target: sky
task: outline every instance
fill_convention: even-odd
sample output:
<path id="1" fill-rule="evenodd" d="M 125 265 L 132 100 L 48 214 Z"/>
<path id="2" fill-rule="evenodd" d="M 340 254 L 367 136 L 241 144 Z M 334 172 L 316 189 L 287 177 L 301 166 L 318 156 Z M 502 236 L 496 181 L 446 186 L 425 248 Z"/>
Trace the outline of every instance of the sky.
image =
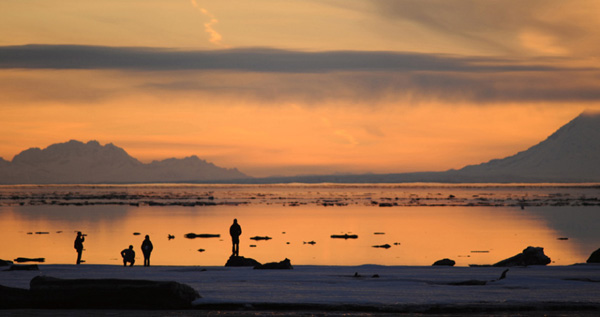
<path id="1" fill-rule="evenodd" d="M 8 161 L 25 149 L 75 140 L 115 144 L 142 162 L 195 155 L 221 167 L 234 168 L 254 177 L 344 173 L 393 173 L 449 170 L 508 156 L 531 147 L 586 110 L 600 110 L 600 1 L 588 0 L 301 0 L 280 1 L 124 0 L 85 1 L 63 0 L 2 0 L 0 10 L 0 156 Z"/>

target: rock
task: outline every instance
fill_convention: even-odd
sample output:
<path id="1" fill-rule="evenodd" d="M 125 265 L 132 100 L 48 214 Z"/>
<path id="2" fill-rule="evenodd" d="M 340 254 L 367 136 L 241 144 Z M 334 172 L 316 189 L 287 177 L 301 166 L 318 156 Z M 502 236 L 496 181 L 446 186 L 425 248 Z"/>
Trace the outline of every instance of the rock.
<path id="1" fill-rule="evenodd" d="M 200 238 L 216 238 L 220 237 L 220 234 L 202 234 L 188 233 L 184 235 L 186 236 L 185 237 L 189 239 Z"/>
<path id="2" fill-rule="evenodd" d="M 6 286 L 0 285 L 0 309 L 7 309 L 28 308 L 32 307 L 31 297 L 30 291 L 26 289 L 8 287 Z"/>
<path id="3" fill-rule="evenodd" d="M 6 271 L 17 271 L 15 270 L 24 271 L 39 271 L 39 268 L 37 264 L 33 264 L 23 265 L 14 264 L 10 266 Z"/>
<path id="4" fill-rule="evenodd" d="M 243 267 L 250 266 L 255 267 L 253 266 L 261 265 L 259 262 L 251 258 L 246 258 L 242 256 L 231 256 L 225 265 L 227 267 Z"/>
<path id="5" fill-rule="evenodd" d="M 539 247 L 534 247 L 528 246 L 523 252 L 512 257 L 501 261 L 493 265 L 495 267 L 525 266 L 532 265 L 546 265 L 550 263 L 551 259 L 543 253 L 543 248 Z"/>
<path id="6" fill-rule="evenodd" d="M 9 266 L 13 264 L 13 261 L 5 260 L 0 259 L 0 266 Z"/>
<path id="7" fill-rule="evenodd" d="M 45 262 L 45 258 L 28 258 L 21 257 L 14 259 L 14 262 L 20 263 L 27 262 Z"/>
<path id="8" fill-rule="evenodd" d="M 447 258 L 444 258 L 444 259 L 436 261 L 432 266 L 453 266 L 455 265 L 455 261 Z"/>
<path id="9" fill-rule="evenodd" d="M 600 263 L 600 248 L 599 248 L 591 254 L 589 258 L 587 259 L 586 263 Z"/>
<path id="10" fill-rule="evenodd" d="M 392 247 L 388 244 L 383 244 L 385 245 L 375 245 L 372 247 L 377 248 L 381 248 L 388 249 Z"/>
<path id="11" fill-rule="evenodd" d="M 37 276 L 30 281 L 30 289 L 34 305 L 39 308 L 98 309 L 177 309 L 190 308 L 192 301 L 201 297 L 194 289 L 187 285 L 171 281 L 130 280 L 124 279 L 61 279 L 43 276 Z"/>
<path id="12" fill-rule="evenodd" d="M 253 268 L 256 269 L 293 269 L 292 265 L 290 260 L 287 258 L 280 262 L 274 262 L 266 263 L 262 265 L 258 265 Z"/>
<path id="13" fill-rule="evenodd" d="M 249 238 L 256 241 L 261 240 L 268 240 L 272 239 L 271 237 L 267 236 L 256 236 Z"/>
<path id="14" fill-rule="evenodd" d="M 331 235 L 331 238 L 346 239 L 357 239 L 358 237 L 357 235 L 353 235 L 346 234 L 342 235 Z"/>

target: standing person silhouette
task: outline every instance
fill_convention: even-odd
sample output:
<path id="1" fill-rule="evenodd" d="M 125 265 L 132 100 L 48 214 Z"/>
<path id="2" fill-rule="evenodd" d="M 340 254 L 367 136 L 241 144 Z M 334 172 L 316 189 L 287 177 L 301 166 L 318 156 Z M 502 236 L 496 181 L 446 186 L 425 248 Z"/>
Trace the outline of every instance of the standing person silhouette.
<path id="1" fill-rule="evenodd" d="M 237 219 L 234 219 L 232 224 L 230 228 L 230 234 L 232 238 L 232 255 L 235 256 L 239 256 L 239 237 L 242 233 L 242 230 L 240 226 L 237 222 Z"/>
<path id="2" fill-rule="evenodd" d="M 141 247 L 143 253 L 144 259 L 144 266 L 150 266 L 150 256 L 153 249 L 153 245 L 149 238 L 149 235 L 146 235 Z"/>
<path id="3" fill-rule="evenodd" d="M 83 243 L 85 239 L 81 232 L 77 232 L 77 236 L 75 239 L 74 243 L 74 247 L 77 252 L 77 259 L 76 263 L 78 266 L 81 262 L 81 258 L 83 249 Z"/>

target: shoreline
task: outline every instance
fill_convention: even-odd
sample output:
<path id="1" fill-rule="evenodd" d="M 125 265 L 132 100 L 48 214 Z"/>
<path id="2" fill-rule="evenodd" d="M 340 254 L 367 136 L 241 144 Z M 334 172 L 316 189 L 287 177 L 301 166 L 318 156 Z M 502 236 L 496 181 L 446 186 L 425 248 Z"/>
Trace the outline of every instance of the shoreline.
<path id="1" fill-rule="evenodd" d="M 600 299 L 597 292 L 600 281 L 600 264 L 582 264 L 563 266 L 545 266 L 511 267 L 505 279 L 497 280 L 504 268 L 498 267 L 381 266 L 377 265 L 345 266 L 296 266 L 291 270 L 254 270 L 250 267 L 180 266 L 124 267 L 116 265 L 48 265 L 42 264 L 39 271 L 0 271 L 0 285 L 12 287 L 27 288 L 32 277 L 42 275 L 68 279 L 93 278 L 101 279 L 114 278 L 162 281 L 174 281 L 189 285 L 203 297 L 194 301 L 191 310 L 182 310 L 178 315 L 204 316 L 211 312 L 244 312 L 254 316 L 258 312 L 298 316 L 308 312 L 317 312 L 326 316 L 334 316 L 340 312 L 392 315 L 397 314 L 482 314 L 497 313 L 512 314 L 573 313 L 591 316 L 600 312 Z M 486 285 L 460 284 L 465 281 L 486 281 Z M 157 311 L 156 316 L 169 315 L 164 311 Z M 60 311 L 49 310 L 49 316 Z M 68 313 L 76 313 L 84 310 L 75 310 Z"/>

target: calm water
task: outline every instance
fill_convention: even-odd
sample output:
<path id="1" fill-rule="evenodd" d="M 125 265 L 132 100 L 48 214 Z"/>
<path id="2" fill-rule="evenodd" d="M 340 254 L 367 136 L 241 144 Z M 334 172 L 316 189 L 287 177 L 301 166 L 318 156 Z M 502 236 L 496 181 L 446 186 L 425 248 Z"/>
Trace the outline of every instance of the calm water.
<path id="1" fill-rule="evenodd" d="M 89 264 L 121 264 L 120 251 L 132 244 L 137 253 L 136 264 L 143 263 L 140 248 L 144 235 L 149 234 L 155 248 L 151 259 L 153 265 L 223 265 L 231 253 L 231 241 L 227 230 L 236 217 L 243 229 L 239 254 L 265 263 L 290 258 L 293 264 L 338 265 L 376 264 L 389 265 L 430 265 L 441 258 L 451 258 L 461 266 L 472 264 L 491 264 L 521 252 L 526 246 L 541 246 L 556 266 L 584 262 L 590 254 L 600 246 L 600 186 L 589 184 L 563 186 L 545 185 L 500 186 L 496 185 L 302 185 L 251 185 L 239 186 L 215 185 L 57 186 L 0 186 L 0 259 L 13 259 L 18 257 L 45 258 L 47 263 L 75 263 L 76 255 L 73 246 L 76 230 L 87 234 L 83 259 Z M 185 233 L 220 234 L 217 238 L 185 239 Z M 357 234 L 357 239 L 331 239 L 331 234 Z M 268 235 L 271 239 L 257 241 L 249 238 Z M 388 244 L 389 248 L 374 247 Z"/>

